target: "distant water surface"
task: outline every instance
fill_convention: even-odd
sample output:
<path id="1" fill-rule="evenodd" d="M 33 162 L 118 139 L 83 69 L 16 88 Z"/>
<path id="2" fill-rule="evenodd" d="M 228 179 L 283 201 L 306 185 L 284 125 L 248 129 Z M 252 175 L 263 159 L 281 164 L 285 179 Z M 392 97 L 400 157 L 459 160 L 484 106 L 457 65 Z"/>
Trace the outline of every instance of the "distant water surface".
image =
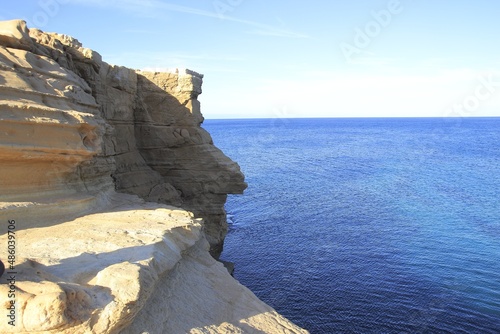
<path id="1" fill-rule="evenodd" d="M 243 196 L 231 196 L 226 206 L 231 222 L 222 258 L 236 263 L 235 277 L 263 300 L 297 324 L 315 333 L 500 333 L 500 118 L 440 119 L 417 118 L 413 119 L 303 119 L 207 120 L 203 126 L 212 134 L 216 145 L 240 164 L 249 186 Z"/>

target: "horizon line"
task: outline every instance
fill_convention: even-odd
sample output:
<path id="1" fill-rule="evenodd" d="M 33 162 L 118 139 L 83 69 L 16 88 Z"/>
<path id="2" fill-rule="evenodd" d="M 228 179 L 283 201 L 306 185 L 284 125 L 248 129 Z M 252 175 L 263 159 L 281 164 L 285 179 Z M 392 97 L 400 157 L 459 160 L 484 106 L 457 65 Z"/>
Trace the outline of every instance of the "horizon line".
<path id="1" fill-rule="evenodd" d="M 250 120 L 273 119 L 440 119 L 464 119 L 481 118 L 500 118 L 500 116 L 480 115 L 478 116 L 333 116 L 335 117 L 327 116 L 305 117 L 242 117 L 220 118 L 210 118 L 204 116 L 205 120 Z"/>

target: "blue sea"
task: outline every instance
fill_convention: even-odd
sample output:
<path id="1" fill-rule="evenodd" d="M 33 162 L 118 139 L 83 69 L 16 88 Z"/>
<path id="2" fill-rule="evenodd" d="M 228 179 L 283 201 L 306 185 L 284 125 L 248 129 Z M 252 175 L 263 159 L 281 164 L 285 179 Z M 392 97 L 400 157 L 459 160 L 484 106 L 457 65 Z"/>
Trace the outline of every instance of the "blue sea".
<path id="1" fill-rule="evenodd" d="M 203 126 L 212 134 L 215 144 L 240 165 L 249 185 L 244 195 L 230 196 L 226 205 L 230 226 L 221 259 L 236 263 L 234 277 L 283 315 L 312 333 L 500 333 L 500 118 L 359 118 L 355 119 L 281 119 L 207 120 Z"/>

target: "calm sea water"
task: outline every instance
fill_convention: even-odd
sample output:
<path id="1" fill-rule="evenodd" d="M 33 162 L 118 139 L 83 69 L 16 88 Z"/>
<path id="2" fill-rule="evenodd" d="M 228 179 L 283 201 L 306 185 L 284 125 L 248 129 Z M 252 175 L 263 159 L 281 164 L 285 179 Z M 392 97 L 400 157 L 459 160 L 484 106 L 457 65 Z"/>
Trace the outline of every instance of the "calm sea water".
<path id="1" fill-rule="evenodd" d="M 222 258 L 236 263 L 235 277 L 263 300 L 297 324 L 315 333 L 500 333 L 500 118 L 478 118 L 473 119 L 313 119 L 207 120 L 204 126 L 212 134 L 215 144 L 240 164 L 249 186 L 243 196 L 230 196 L 226 207 L 231 220 Z"/>

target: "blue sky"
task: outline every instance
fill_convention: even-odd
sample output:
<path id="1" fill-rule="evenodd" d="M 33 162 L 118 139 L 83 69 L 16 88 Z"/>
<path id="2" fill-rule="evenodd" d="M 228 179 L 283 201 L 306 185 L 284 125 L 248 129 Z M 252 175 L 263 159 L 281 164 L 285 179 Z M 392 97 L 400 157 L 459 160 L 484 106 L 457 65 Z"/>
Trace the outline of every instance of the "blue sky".
<path id="1" fill-rule="evenodd" d="M 27 0 L 2 3 L 0 19 L 24 18 L 29 26 L 70 35 L 80 40 L 84 45 L 99 52 L 107 62 L 138 69 L 161 70 L 178 67 L 191 69 L 204 74 L 203 94 L 199 97 L 205 118 L 294 117 L 350 117 L 431 116 L 439 117 L 500 116 L 500 44 L 496 36 L 500 30 L 500 3 L 489 0 L 383 0 L 330 1 L 322 0 L 301 1 L 229 0 Z"/>

